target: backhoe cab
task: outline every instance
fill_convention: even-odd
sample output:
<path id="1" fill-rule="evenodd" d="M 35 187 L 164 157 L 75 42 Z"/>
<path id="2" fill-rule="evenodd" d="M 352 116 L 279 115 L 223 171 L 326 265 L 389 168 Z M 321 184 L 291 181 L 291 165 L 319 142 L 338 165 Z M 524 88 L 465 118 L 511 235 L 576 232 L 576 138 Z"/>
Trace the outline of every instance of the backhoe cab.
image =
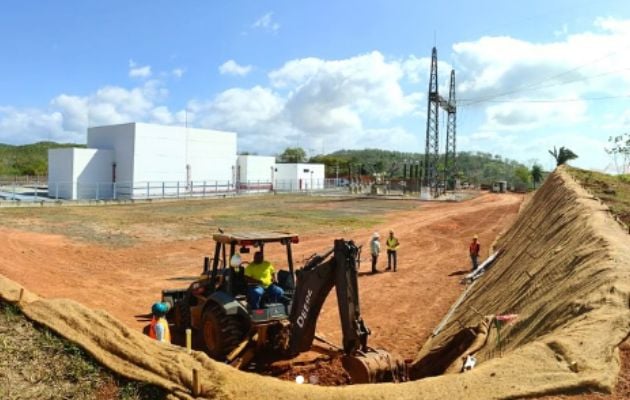
<path id="1" fill-rule="evenodd" d="M 207 353 L 215 359 L 231 361 L 228 356 L 252 331 L 262 337 L 266 337 L 270 327 L 272 331 L 278 330 L 278 322 L 288 320 L 290 302 L 294 288 L 294 268 L 291 245 L 299 242 L 298 235 L 281 232 L 237 232 L 235 233 L 218 233 L 213 235 L 215 246 L 213 258 L 205 260 L 201 278 L 190 285 L 188 289 L 164 290 L 162 294 L 163 301 L 170 303 L 172 306 L 167 318 L 172 321 L 177 329 L 185 329 L 191 327 L 197 334 Z M 264 296 L 260 309 L 251 309 L 247 298 L 248 284 L 244 271 L 248 262 L 235 266 L 229 264 L 235 254 L 247 254 L 251 252 L 251 248 L 264 253 L 265 247 L 271 244 L 285 246 L 288 270 L 277 270 L 278 285 L 284 290 L 286 301 L 282 303 L 270 303 Z"/>
<path id="2" fill-rule="evenodd" d="M 215 250 L 210 269 L 210 260 L 206 259 L 201 279 L 194 282 L 186 289 L 166 290 L 162 291 L 162 300 L 171 304 L 171 310 L 166 317 L 179 329 L 192 328 L 210 356 L 239 368 L 245 368 L 253 361 L 290 359 L 303 352 L 314 350 L 315 328 L 323 304 L 332 288 L 336 288 L 343 338 L 343 345 L 326 353 L 342 357 L 342 363 L 354 383 L 363 383 L 389 381 L 399 382 L 408 379 L 405 363 L 386 352 L 368 347 L 367 339 L 370 332 L 360 315 L 357 271 L 360 249 L 351 241 L 335 240 L 333 249 L 321 254 L 315 254 L 300 268 L 294 271 L 291 245 L 299 243 L 298 235 L 279 232 L 241 232 L 229 234 L 222 232 L 214 235 Z M 282 302 L 278 303 L 263 300 L 259 309 L 253 309 L 248 300 L 248 282 L 244 274 L 245 265 L 231 265 L 230 261 L 235 254 L 247 254 L 252 247 L 261 252 L 269 244 L 285 245 L 288 269 L 276 269 L 278 284 L 284 291 Z"/>

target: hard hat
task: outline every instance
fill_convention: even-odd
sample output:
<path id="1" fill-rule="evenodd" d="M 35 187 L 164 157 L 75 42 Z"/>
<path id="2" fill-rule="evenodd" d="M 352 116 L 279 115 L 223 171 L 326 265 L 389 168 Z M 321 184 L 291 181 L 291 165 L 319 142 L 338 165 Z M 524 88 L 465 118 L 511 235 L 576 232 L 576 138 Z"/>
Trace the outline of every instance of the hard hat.
<path id="1" fill-rule="evenodd" d="M 165 315 L 168 311 L 169 308 L 167 304 L 162 302 L 157 302 L 153 304 L 151 309 L 153 314 L 160 316 L 161 315 Z"/>
<path id="2" fill-rule="evenodd" d="M 380 236 L 378 232 L 374 232 L 372 236 L 374 238 L 379 238 Z"/>
<path id="3" fill-rule="evenodd" d="M 236 268 L 240 266 L 241 262 L 241 258 L 239 254 L 237 253 L 236 253 L 231 257 L 230 262 L 230 266 Z"/>
<path id="4" fill-rule="evenodd" d="M 478 239 L 478 235 L 476 233 L 473 237 L 473 239 Z"/>

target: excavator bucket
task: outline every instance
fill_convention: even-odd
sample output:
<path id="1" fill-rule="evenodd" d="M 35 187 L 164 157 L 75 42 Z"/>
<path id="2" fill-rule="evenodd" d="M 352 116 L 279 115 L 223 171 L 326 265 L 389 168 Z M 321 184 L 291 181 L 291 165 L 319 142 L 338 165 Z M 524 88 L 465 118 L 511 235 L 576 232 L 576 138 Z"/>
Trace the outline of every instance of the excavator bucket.
<path id="1" fill-rule="evenodd" d="M 403 382 L 408 380 L 408 375 L 407 366 L 404 360 L 389 353 L 384 350 L 376 349 L 371 349 L 366 352 L 359 352 L 351 356 L 343 356 L 341 360 L 343 367 L 350 376 L 354 384 L 386 382 Z"/>

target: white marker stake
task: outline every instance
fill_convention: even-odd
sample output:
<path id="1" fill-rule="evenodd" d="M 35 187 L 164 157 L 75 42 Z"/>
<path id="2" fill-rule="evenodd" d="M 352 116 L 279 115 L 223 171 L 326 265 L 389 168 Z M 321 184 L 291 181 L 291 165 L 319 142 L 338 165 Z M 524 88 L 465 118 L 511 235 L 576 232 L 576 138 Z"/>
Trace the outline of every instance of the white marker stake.
<path id="1" fill-rule="evenodd" d="M 185 333 L 186 335 L 186 347 L 188 354 L 191 354 L 191 336 L 192 334 L 191 329 L 186 329 Z"/>

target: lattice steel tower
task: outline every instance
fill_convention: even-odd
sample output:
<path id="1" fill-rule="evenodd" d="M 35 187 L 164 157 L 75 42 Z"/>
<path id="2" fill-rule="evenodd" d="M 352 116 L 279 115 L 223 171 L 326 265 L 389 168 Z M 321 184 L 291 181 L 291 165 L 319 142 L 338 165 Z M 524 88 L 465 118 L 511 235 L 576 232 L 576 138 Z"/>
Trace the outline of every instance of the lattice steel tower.
<path id="1" fill-rule="evenodd" d="M 446 146 L 444 164 L 444 189 L 448 189 L 448 183 L 449 179 L 453 178 L 457 171 L 456 154 L 456 106 L 455 83 L 455 71 L 452 69 L 450 77 L 450 84 L 448 101 L 443 106 L 447 113 L 447 121 Z"/>
<path id="2" fill-rule="evenodd" d="M 439 144 L 438 125 L 439 108 L 438 77 L 437 51 L 433 46 L 432 53 L 429 88 L 427 118 L 426 139 L 423 178 L 423 187 L 428 188 L 434 197 L 437 193 L 437 165 L 439 161 Z"/>

